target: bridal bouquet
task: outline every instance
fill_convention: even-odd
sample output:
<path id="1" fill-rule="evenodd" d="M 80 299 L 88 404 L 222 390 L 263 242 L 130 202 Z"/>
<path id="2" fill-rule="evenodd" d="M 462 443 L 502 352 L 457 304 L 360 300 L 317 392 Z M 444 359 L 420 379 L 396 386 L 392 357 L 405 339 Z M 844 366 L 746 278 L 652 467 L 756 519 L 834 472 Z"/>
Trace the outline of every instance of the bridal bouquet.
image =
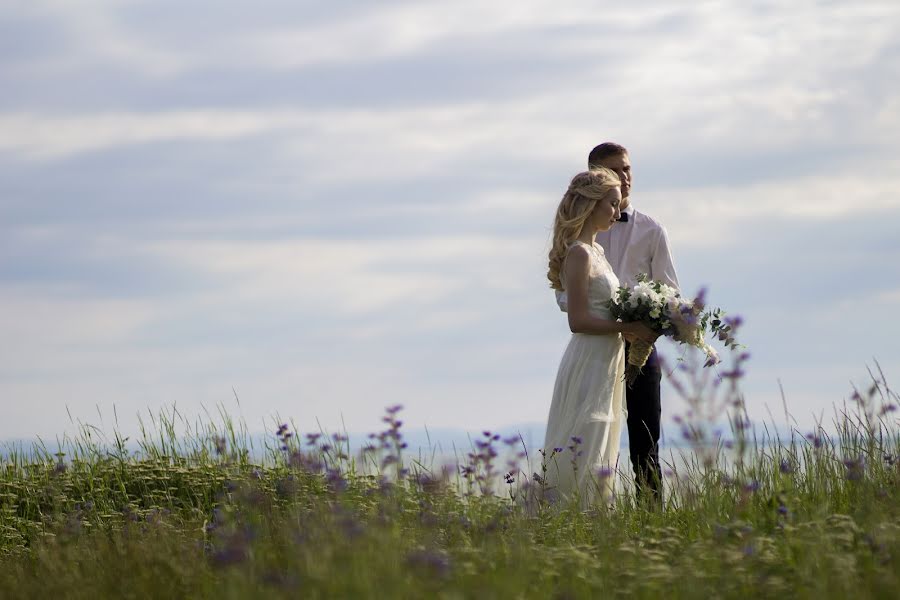
<path id="1" fill-rule="evenodd" d="M 708 330 L 732 348 L 738 345 L 730 335 L 732 325 L 724 318 L 724 311 L 718 308 L 706 310 L 702 292 L 692 301 L 682 298 L 677 290 L 659 281 L 651 280 L 644 274 L 639 274 L 637 286 L 620 286 L 608 304 L 612 317 L 627 322 L 640 321 L 654 331 L 675 341 L 699 348 L 707 354 L 706 366 L 712 366 L 720 361 L 717 353 L 706 341 L 705 337 Z M 637 340 L 630 345 L 626 369 L 626 381 L 631 385 L 647 361 L 652 350 L 652 345 L 641 340 Z"/>

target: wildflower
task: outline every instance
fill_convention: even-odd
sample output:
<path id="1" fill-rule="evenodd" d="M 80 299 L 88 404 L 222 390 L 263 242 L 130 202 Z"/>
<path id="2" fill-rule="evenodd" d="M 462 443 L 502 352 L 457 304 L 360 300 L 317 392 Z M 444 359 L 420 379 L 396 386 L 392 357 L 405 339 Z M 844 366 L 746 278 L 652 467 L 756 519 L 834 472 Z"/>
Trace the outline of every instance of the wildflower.
<path id="1" fill-rule="evenodd" d="M 597 475 L 601 480 L 605 480 L 609 478 L 613 475 L 613 471 L 611 467 L 607 466 L 603 466 L 597 470 Z"/>
<path id="2" fill-rule="evenodd" d="M 342 492 L 346 490 L 348 486 L 348 482 L 343 477 L 339 469 L 330 468 L 326 472 L 326 482 L 330 489 L 335 492 Z"/>
<path id="3" fill-rule="evenodd" d="M 318 456 L 300 451 L 295 451 L 289 455 L 288 462 L 289 466 L 306 472 L 315 473 L 321 472 L 324 468 L 324 464 Z"/>
<path id="4" fill-rule="evenodd" d="M 736 366 L 733 370 L 722 372 L 721 376 L 726 379 L 740 379 L 745 375 L 745 371 Z"/>
<path id="5" fill-rule="evenodd" d="M 779 469 L 782 474 L 790 474 L 794 473 L 794 468 L 792 464 L 785 459 L 781 459 Z"/>
<path id="6" fill-rule="evenodd" d="M 737 328 L 741 325 L 743 321 L 742 317 L 738 316 L 729 316 L 724 319 L 724 323 L 733 329 Z"/>
<path id="7" fill-rule="evenodd" d="M 745 484 L 743 488 L 745 492 L 750 493 L 756 492 L 760 486 L 759 482 L 757 480 L 753 480 Z"/>
<path id="8" fill-rule="evenodd" d="M 864 474 L 865 466 L 864 458 L 861 456 L 855 459 L 845 459 L 843 463 L 847 471 L 846 474 L 846 479 L 849 481 L 857 481 L 861 480 Z"/>

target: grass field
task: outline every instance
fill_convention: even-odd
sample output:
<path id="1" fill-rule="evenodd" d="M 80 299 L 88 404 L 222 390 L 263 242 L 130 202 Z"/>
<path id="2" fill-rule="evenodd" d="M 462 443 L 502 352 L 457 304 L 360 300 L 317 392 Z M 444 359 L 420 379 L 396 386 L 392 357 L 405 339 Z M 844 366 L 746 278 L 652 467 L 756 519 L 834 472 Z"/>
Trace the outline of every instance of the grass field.
<path id="1" fill-rule="evenodd" d="M 300 435 L 285 425 L 274 432 L 267 460 L 251 462 L 244 427 L 227 422 L 177 437 L 173 419 L 162 416 L 145 432 L 139 451 L 129 451 L 121 437 L 101 441 L 89 427 L 58 454 L 43 448 L 11 451 L 0 472 L 0 588 L 1 598 L 247 598 L 251 597 L 454 598 L 707 598 L 711 597 L 900 598 L 900 439 L 896 416 L 897 396 L 877 374 L 870 388 L 853 394 L 850 407 L 837 411 L 833 425 L 779 440 L 748 426 L 740 411 L 740 360 L 714 384 L 692 372 L 676 385 L 692 408 L 678 420 L 683 437 L 696 445 L 695 460 L 666 474 L 667 497 L 663 508 L 635 504 L 627 487 L 587 508 L 554 503 L 539 474 L 515 471 L 525 452 L 520 441 L 485 432 L 458 466 L 425 465 L 406 456 L 398 406 L 387 410 L 384 431 L 371 435 L 371 447 L 351 456 L 345 436 Z M 732 442 L 717 442 L 712 430 L 724 413 L 731 424 Z"/>

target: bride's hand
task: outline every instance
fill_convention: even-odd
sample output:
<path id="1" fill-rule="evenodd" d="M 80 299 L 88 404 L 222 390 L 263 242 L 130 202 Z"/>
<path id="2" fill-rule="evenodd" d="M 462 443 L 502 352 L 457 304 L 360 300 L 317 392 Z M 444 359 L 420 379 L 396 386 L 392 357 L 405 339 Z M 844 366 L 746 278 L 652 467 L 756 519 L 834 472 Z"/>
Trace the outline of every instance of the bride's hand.
<path id="1" fill-rule="evenodd" d="M 622 333 L 628 342 L 632 343 L 637 340 L 642 340 L 652 345 L 660 335 L 642 323 L 638 322 L 626 323 L 627 329 Z"/>

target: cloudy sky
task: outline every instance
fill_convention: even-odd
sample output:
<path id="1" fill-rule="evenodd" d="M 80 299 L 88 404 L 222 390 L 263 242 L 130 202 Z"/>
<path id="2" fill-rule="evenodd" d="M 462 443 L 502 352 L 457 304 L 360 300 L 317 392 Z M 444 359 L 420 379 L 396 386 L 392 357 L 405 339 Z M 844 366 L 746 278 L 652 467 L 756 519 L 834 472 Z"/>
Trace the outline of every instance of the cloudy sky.
<path id="1" fill-rule="evenodd" d="M 173 406 L 189 416 L 220 405 L 258 431 L 278 415 L 302 427 L 375 431 L 384 406 L 401 403 L 409 427 L 478 429 L 545 420 L 555 372 L 570 333 L 545 280 L 550 223 L 561 193 L 594 144 L 611 139 L 629 146 L 635 171 L 634 204 L 666 224 L 685 293 L 707 286 L 710 301 L 746 318 L 742 339 L 753 354 L 743 386 L 753 419 L 783 414 L 779 380 L 793 416 L 805 428 L 843 401 L 877 358 L 889 380 L 900 387 L 900 234 L 900 5 L 894 1 L 645 2 L 635 6 L 589 2 L 373 2 L 102 0 L 0 0 L 0 394 L 4 406 L 0 439 L 55 435 L 72 428 L 69 417 L 107 426 L 115 414 L 124 433 L 135 432 L 137 414 Z M 670 388 L 664 391 L 664 423 L 685 407 Z M 663 353 L 673 359 L 680 351 L 663 342 Z"/>

